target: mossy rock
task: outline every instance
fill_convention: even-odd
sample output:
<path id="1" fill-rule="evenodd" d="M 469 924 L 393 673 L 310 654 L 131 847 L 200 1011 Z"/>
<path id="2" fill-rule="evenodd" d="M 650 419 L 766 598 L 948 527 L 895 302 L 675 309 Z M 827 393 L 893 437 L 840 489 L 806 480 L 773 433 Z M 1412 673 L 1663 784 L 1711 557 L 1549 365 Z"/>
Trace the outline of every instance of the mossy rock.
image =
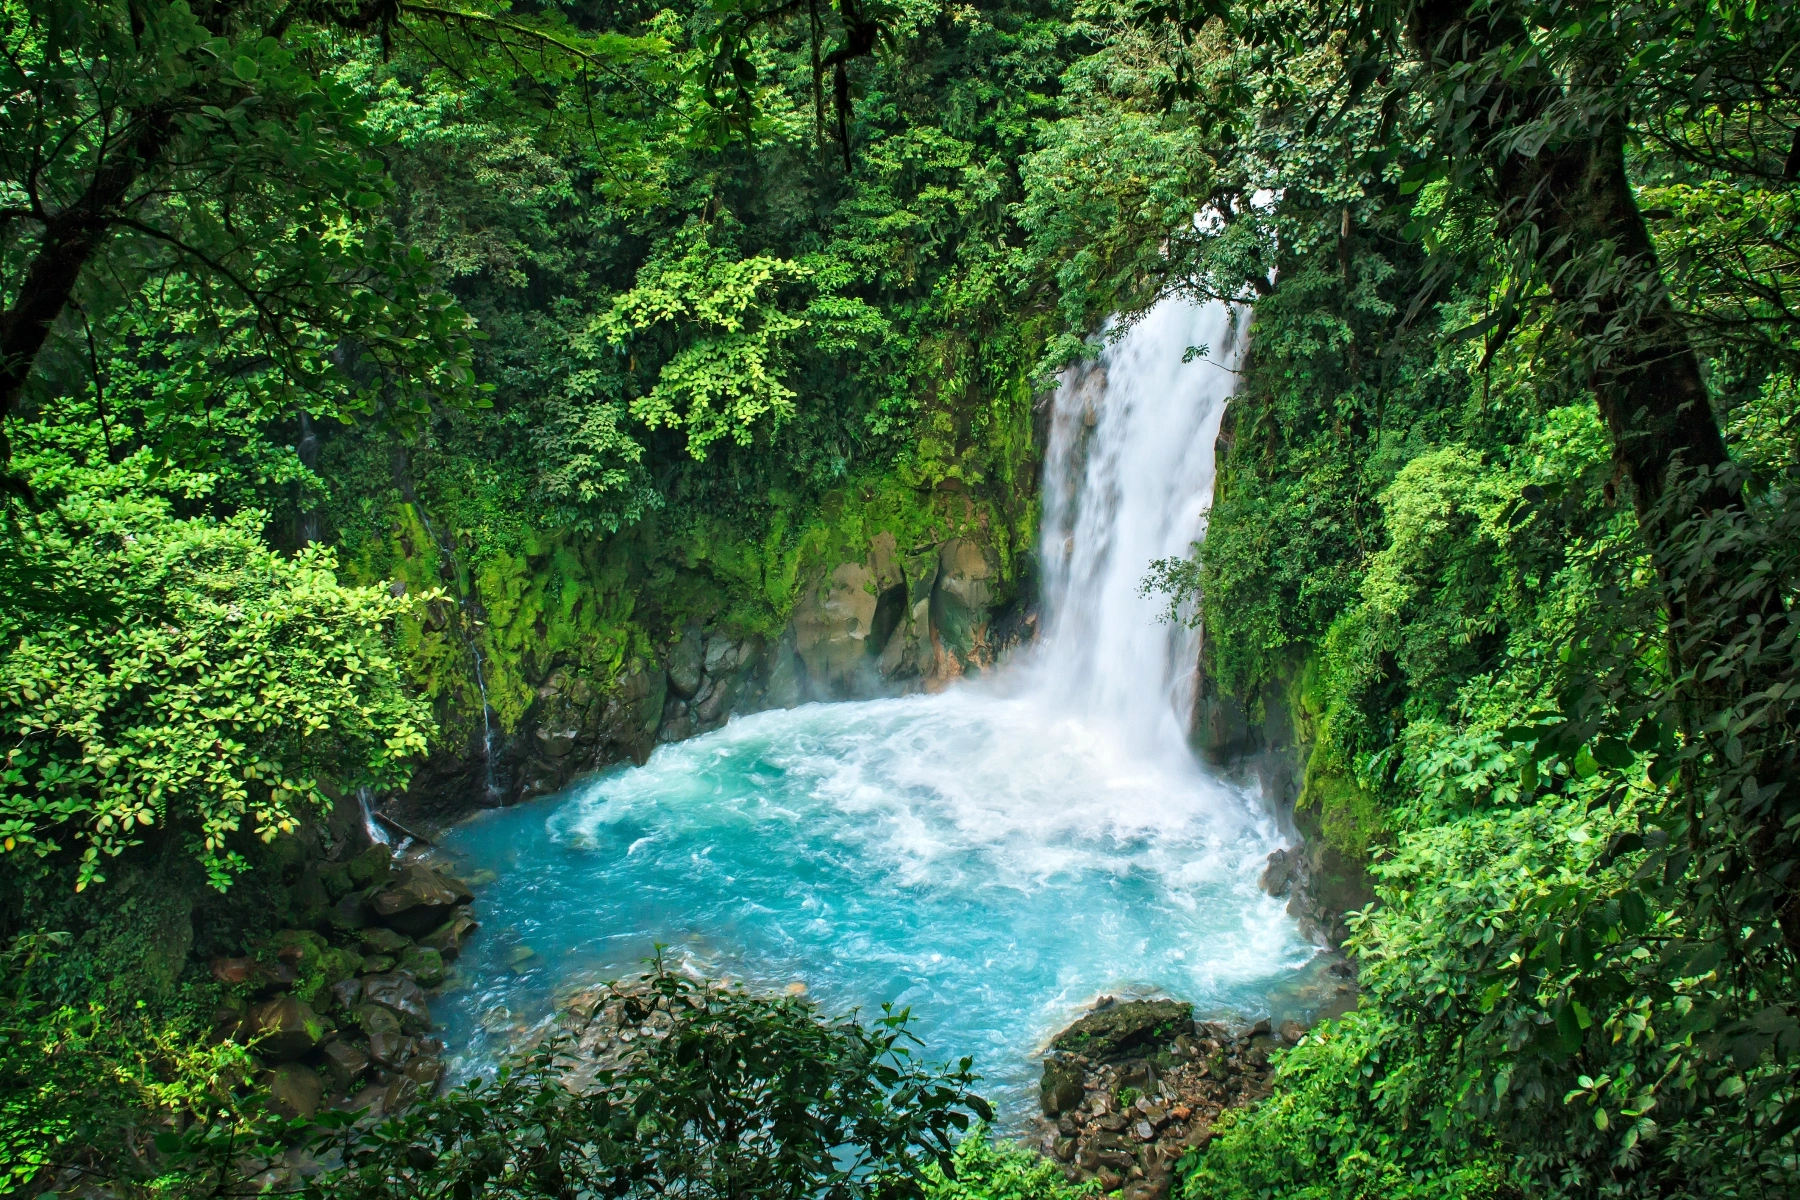
<path id="1" fill-rule="evenodd" d="M 1046 1060 L 1040 1088 L 1040 1104 L 1044 1116 L 1053 1118 L 1065 1112 L 1070 1112 L 1079 1107 L 1085 1095 L 1083 1072 L 1077 1064 L 1061 1059 L 1051 1058 Z"/>
<path id="2" fill-rule="evenodd" d="M 1059 1034 L 1052 1044 L 1054 1049 L 1067 1053 L 1082 1054 L 1096 1060 L 1118 1059 L 1134 1051 L 1172 1041 L 1176 1036 L 1193 1033 L 1192 1004 L 1170 1000 L 1148 1000 L 1115 1004 L 1084 1016 Z"/>
<path id="3" fill-rule="evenodd" d="M 316 874 L 331 900 L 335 902 L 353 890 L 355 886 L 347 864 L 342 862 L 324 862 L 316 865 Z"/>
<path id="4" fill-rule="evenodd" d="M 393 873 L 392 853 L 386 846 L 375 844 L 344 863 L 353 885 L 358 888 L 385 883 Z"/>
<path id="5" fill-rule="evenodd" d="M 409 946 L 399 956 L 398 968 L 412 975 L 422 987 L 433 988 L 442 982 L 444 975 L 443 958 L 437 950 L 426 947 Z"/>
<path id="6" fill-rule="evenodd" d="M 360 931 L 359 939 L 366 952 L 385 955 L 398 955 L 412 944 L 412 939 L 396 931 L 377 926 Z"/>

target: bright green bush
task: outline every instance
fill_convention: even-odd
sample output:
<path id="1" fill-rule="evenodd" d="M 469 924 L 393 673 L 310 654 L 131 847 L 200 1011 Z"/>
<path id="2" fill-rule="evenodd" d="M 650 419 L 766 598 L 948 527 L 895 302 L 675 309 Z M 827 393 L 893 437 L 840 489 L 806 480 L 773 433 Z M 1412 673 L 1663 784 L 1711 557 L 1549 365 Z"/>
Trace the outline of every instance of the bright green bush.
<path id="1" fill-rule="evenodd" d="M 429 713 L 404 688 L 388 642 L 388 626 L 411 604 L 378 587 L 348 588 L 337 582 L 333 553 L 312 547 L 290 558 L 271 550 L 261 537 L 262 514 L 251 509 L 224 520 L 178 518 L 160 498 L 87 493 L 69 496 L 50 514 L 17 517 L 0 532 L 0 552 L 19 574 L 19 600 L 0 612 L 0 724 L 10 738 L 0 784 L 0 845 L 8 856 L 78 854 L 78 890 L 104 878 L 104 861 L 155 834 L 183 838 L 221 890 L 248 864 L 231 840 L 241 830 L 267 840 L 329 810 L 331 789 L 401 786 L 432 729 Z"/>

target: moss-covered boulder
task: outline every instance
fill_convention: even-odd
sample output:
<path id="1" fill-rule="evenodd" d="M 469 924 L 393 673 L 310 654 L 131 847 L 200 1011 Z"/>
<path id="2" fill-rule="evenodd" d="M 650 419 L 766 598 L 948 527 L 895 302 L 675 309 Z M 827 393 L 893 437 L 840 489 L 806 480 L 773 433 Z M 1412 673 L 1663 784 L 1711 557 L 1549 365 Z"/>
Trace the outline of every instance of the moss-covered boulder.
<path id="1" fill-rule="evenodd" d="M 1060 1058 L 1046 1058 L 1040 1089 L 1040 1101 L 1043 1114 L 1051 1118 L 1078 1108 L 1085 1096 L 1083 1072 L 1078 1065 Z"/>
<path id="2" fill-rule="evenodd" d="M 299 1058 L 312 1050 L 322 1039 L 326 1030 L 325 1023 L 308 1004 L 294 996 L 284 994 L 269 999 L 251 1010 L 245 1029 L 255 1051 L 265 1059 L 278 1062 Z"/>
<path id="3" fill-rule="evenodd" d="M 398 966 L 400 970 L 412 975 L 422 987 L 431 988 L 438 986 L 444 979 L 444 962 L 439 952 L 432 948 L 420 946 L 408 946 L 399 957 Z"/>
<path id="4" fill-rule="evenodd" d="M 272 1070 L 266 1078 L 271 1106 L 281 1115 L 289 1118 L 312 1117 L 317 1112 L 324 1095 L 324 1084 L 317 1073 L 303 1064 L 290 1062 L 281 1064 Z"/>
<path id="5" fill-rule="evenodd" d="M 1147 1000 L 1113 1004 L 1086 1015 L 1061 1032 L 1052 1043 L 1054 1049 L 1067 1053 L 1084 1055 L 1096 1061 L 1117 1059 L 1146 1048 L 1172 1042 L 1177 1036 L 1193 1033 L 1192 1004 L 1171 1000 Z"/>

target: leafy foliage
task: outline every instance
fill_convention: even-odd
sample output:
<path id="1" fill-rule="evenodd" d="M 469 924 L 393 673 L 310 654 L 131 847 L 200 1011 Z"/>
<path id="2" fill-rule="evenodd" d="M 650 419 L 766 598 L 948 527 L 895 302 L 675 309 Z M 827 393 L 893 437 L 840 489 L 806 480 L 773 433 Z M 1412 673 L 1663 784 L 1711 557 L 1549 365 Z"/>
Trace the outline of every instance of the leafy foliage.
<path id="1" fill-rule="evenodd" d="M 265 841 L 330 808 L 324 787 L 393 786 L 406 779 L 409 759 L 422 753 L 432 726 L 429 716 L 400 686 L 385 631 L 407 604 L 376 588 L 347 588 L 337 583 L 331 552 L 312 548 L 291 559 L 271 552 L 260 537 L 261 514 L 251 509 L 225 522 L 173 518 L 166 501 L 77 492 L 48 514 L 20 519 L 0 540 L 7 555 L 45 581 L 62 604 L 38 613 L 11 610 L 0 621 L 0 712 L 9 736 L 0 819 L 0 843 L 8 854 L 80 852 L 79 890 L 104 877 L 105 860 L 140 842 L 152 826 L 182 835 L 221 889 L 248 864 L 228 843 L 246 821 Z M 101 597 L 105 614 L 65 601 Z"/>
<path id="2" fill-rule="evenodd" d="M 672 1014 L 671 1032 L 614 1073 L 603 1073 L 579 1090 L 567 1086 L 564 1072 L 573 1064 L 549 1043 L 489 1080 L 479 1080 L 368 1127 L 343 1114 L 249 1128 L 248 1139 L 298 1140 L 342 1162 L 305 1183 L 305 1194 L 338 1197 L 435 1196 L 660 1195 L 672 1192 L 699 1197 L 852 1197 L 940 1191 L 954 1169 L 953 1137 L 992 1113 L 973 1091 L 969 1061 L 942 1070 L 916 1062 L 906 1012 L 889 1012 L 872 1024 L 822 1018 L 808 1002 L 792 997 L 762 997 L 673 975 L 657 964 L 643 1001 Z M 247 1134 L 217 1123 L 158 1136 L 158 1149 L 189 1174 L 191 1186 L 235 1188 Z"/>

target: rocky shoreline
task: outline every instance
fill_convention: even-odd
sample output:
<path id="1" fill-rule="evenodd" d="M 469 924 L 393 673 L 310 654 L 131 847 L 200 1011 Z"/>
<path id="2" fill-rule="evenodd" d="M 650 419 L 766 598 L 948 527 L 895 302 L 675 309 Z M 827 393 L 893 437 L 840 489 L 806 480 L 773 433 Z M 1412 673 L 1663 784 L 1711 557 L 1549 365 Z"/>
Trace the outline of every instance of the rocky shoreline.
<path id="1" fill-rule="evenodd" d="M 312 1117 L 322 1109 L 365 1110 L 373 1121 L 436 1091 L 445 1074 L 443 1042 L 434 1036 L 430 1001 L 477 924 L 472 915 L 473 892 L 424 849 L 400 862 L 390 847 L 376 842 L 352 857 L 308 863 L 296 887 L 297 923 L 248 948 L 246 956 L 213 959 L 210 974 L 226 988 L 226 999 L 215 1015 L 214 1040 L 245 1044 L 262 1069 L 258 1077 L 275 1111 L 286 1117 Z"/>
<path id="2" fill-rule="evenodd" d="M 1286 1019 L 1276 1028 L 1266 1019 L 1250 1024 L 1194 1019 L 1192 1005 L 1174 1000 L 1120 1001 L 1102 996 L 1089 1012 L 1054 1037 L 1045 1055 L 1040 1097 L 1042 1115 L 1037 1143 L 1045 1154 L 1062 1164 L 1065 1177 L 1072 1183 L 1092 1183 L 1105 1192 L 1123 1191 L 1125 1200 L 1157 1200 L 1168 1195 L 1179 1160 L 1210 1143 L 1214 1122 L 1227 1109 L 1247 1107 L 1269 1094 L 1273 1073 L 1272 1056 L 1306 1037 L 1306 1024 Z M 1354 978 L 1351 966 L 1339 959 L 1331 972 L 1345 981 Z"/>

